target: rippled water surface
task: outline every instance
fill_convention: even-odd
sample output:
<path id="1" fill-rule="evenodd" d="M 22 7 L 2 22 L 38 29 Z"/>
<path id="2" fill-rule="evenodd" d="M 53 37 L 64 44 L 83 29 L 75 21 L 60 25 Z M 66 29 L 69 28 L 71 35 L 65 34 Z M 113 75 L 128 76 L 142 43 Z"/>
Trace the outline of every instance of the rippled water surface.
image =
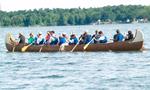
<path id="1" fill-rule="evenodd" d="M 150 44 L 149 39 L 150 41 L 150 24 L 119 24 L 113 25 L 86 26 L 64 26 L 56 27 L 58 26 L 52 27 L 40 27 L 18 28 L 19 27 L 13 28 L 10 27 L 6 28 L 0 28 L 0 90 L 150 90 L 150 53 L 149 48 Z M 27 37 L 29 32 L 34 32 L 35 34 L 40 31 L 42 31 L 44 35 L 48 30 L 55 30 L 57 34 L 64 32 L 69 34 L 72 32 L 76 33 L 78 37 L 83 31 L 88 30 L 92 35 L 96 29 L 103 30 L 108 37 L 111 38 L 115 32 L 118 27 L 121 32 L 125 32 L 130 29 L 134 32 L 137 27 L 142 30 L 144 34 L 144 47 L 148 50 L 135 52 L 136 51 L 126 52 L 72 52 L 74 53 L 66 52 L 42 53 L 22 53 L 16 52 L 12 53 L 7 51 L 5 47 L 5 37 L 6 33 L 10 32 L 16 37 L 19 32 L 23 32 Z"/>

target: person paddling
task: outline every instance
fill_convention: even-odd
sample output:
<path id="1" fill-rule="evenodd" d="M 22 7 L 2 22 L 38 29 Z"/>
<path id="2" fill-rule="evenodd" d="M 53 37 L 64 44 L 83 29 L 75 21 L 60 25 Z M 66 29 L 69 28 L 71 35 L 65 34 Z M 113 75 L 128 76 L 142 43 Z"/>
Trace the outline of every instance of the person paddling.
<path id="1" fill-rule="evenodd" d="M 78 40 L 75 34 L 72 34 L 70 37 L 69 45 L 76 45 L 78 42 Z"/>
<path id="2" fill-rule="evenodd" d="M 35 36 L 35 44 L 40 45 L 44 43 L 44 38 L 42 37 L 42 33 L 40 31 L 37 36 L 36 38 Z"/>
<path id="3" fill-rule="evenodd" d="M 122 33 L 121 34 L 118 28 L 116 31 L 116 33 L 113 38 L 115 38 L 113 40 L 115 41 L 113 42 L 118 42 L 123 41 L 124 37 Z"/>
<path id="4" fill-rule="evenodd" d="M 63 33 L 59 38 L 59 44 L 60 46 L 59 51 L 64 51 L 65 47 L 65 46 L 69 45 L 68 37 L 67 37 L 66 33 Z"/>
<path id="5" fill-rule="evenodd" d="M 102 31 L 99 31 L 100 38 L 99 39 L 99 43 L 106 43 L 107 42 L 107 38 Z"/>
<path id="6" fill-rule="evenodd" d="M 125 41 L 132 40 L 133 38 L 132 30 L 131 32 L 129 29 L 128 33 L 125 38 Z"/>
<path id="7" fill-rule="evenodd" d="M 99 43 L 99 40 L 100 36 L 98 30 L 96 30 L 94 36 L 93 34 L 92 38 L 95 38 L 94 41 L 95 44 Z"/>
<path id="8" fill-rule="evenodd" d="M 68 39 L 66 33 L 63 33 L 59 38 L 59 45 L 63 45 L 61 46 L 65 45 L 68 45 Z"/>
<path id="9" fill-rule="evenodd" d="M 21 33 L 19 33 L 19 44 L 25 44 L 25 36 Z"/>
<path id="10" fill-rule="evenodd" d="M 48 30 L 46 37 L 45 38 L 45 43 L 46 45 L 50 44 L 50 36 L 51 38 L 50 33 Z"/>
<path id="11" fill-rule="evenodd" d="M 34 37 L 33 33 L 30 33 L 29 35 L 30 37 L 28 39 L 28 44 L 34 44 Z"/>
<path id="12" fill-rule="evenodd" d="M 57 45 L 58 43 L 58 38 L 56 34 L 55 35 L 55 31 L 50 31 L 50 36 L 51 34 L 50 41 L 50 45 Z"/>
<path id="13" fill-rule="evenodd" d="M 81 39 L 80 44 L 85 44 L 89 43 L 92 39 L 92 36 L 85 31 L 79 38 L 79 39 L 82 38 L 82 41 Z"/>

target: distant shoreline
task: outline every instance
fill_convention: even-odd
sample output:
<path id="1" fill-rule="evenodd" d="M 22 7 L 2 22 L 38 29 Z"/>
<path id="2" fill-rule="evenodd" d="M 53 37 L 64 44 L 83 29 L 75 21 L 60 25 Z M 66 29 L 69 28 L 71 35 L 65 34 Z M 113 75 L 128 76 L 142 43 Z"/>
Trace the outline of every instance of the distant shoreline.
<path id="1" fill-rule="evenodd" d="M 39 25 L 35 26 L 27 26 L 29 27 L 21 26 L 0 26 L 0 28 L 26 28 L 39 27 L 72 27 L 73 26 L 73 27 L 86 26 L 99 26 L 103 25 L 101 26 L 106 25 L 126 25 L 129 24 L 134 25 L 138 24 L 136 25 L 141 24 L 150 24 L 149 22 L 147 23 L 117 23 L 107 24 L 93 25 L 73 25 L 61 26 L 37 26 Z"/>

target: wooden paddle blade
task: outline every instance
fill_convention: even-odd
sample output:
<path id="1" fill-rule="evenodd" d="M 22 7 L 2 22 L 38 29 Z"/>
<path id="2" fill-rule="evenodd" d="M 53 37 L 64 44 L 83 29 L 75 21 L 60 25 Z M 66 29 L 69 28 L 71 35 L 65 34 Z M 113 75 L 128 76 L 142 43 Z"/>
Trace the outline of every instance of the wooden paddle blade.
<path id="1" fill-rule="evenodd" d="M 85 50 L 88 46 L 90 44 L 87 44 L 83 47 L 84 49 Z"/>
<path id="2" fill-rule="evenodd" d="M 41 52 L 43 47 L 41 47 L 39 51 L 40 52 Z"/>
<path id="3" fill-rule="evenodd" d="M 15 50 L 15 47 L 14 46 L 12 52 L 16 51 Z"/>
<path id="4" fill-rule="evenodd" d="M 23 52 L 25 52 L 26 51 L 28 47 L 32 45 L 32 43 L 28 45 L 23 47 L 21 50 Z"/>
<path id="5" fill-rule="evenodd" d="M 70 52 L 73 52 L 77 46 L 79 44 L 77 43 Z"/>
<path id="6" fill-rule="evenodd" d="M 25 46 L 20 50 L 23 52 L 25 52 L 29 46 Z"/>
<path id="7" fill-rule="evenodd" d="M 96 38 L 91 38 L 93 39 L 84 46 L 84 51 L 89 45 L 89 44 Z"/>
<path id="8" fill-rule="evenodd" d="M 43 48 L 44 45 L 45 44 L 41 45 L 39 52 L 41 52 Z"/>

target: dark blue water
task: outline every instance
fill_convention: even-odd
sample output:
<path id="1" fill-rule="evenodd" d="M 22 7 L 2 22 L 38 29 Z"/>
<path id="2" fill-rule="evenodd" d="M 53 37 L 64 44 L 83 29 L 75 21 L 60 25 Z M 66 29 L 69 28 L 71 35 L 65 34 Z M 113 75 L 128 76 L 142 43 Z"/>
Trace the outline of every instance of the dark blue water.
<path id="1" fill-rule="evenodd" d="M 88 26 L 79 26 L 45 27 L 40 27 L 18 28 L 19 27 L 14 28 L 8 27 L 10 28 L 0 28 L 0 90 L 150 90 L 150 53 L 149 48 L 150 44 L 149 39 L 150 41 L 150 24 L 117 24 L 115 25 L 110 25 Z M 103 30 L 108 37 L 108 38 L 112 38 L 114 33 L 115 33 L 115 29 L 119 28 L 123 33 L 130 29 L 134 32 L 137 27 L 142 30 L 144 34 L 144 46 L 148 50 L 135 52 L 136 51 L 126 52 L 72 52 L 74 53 L 66 52 L 42 53 L 22 53 L 16 52 L 12 53 L 7 51 L 5 47 L 4 36 L 5 38 L 6 33 L 11 32 L 16 38 L 19 32 L 23 32 L 27 37 L 29 32 L 39 33 L 37 32 L 42 31 L 44 35 L 48 30 L 55 30 L 57 34 L 64 32 L 68 33 L 75 32 L 79 36 L 83 31 L 88 30 L 92 35 L 96 29 Z"/>

